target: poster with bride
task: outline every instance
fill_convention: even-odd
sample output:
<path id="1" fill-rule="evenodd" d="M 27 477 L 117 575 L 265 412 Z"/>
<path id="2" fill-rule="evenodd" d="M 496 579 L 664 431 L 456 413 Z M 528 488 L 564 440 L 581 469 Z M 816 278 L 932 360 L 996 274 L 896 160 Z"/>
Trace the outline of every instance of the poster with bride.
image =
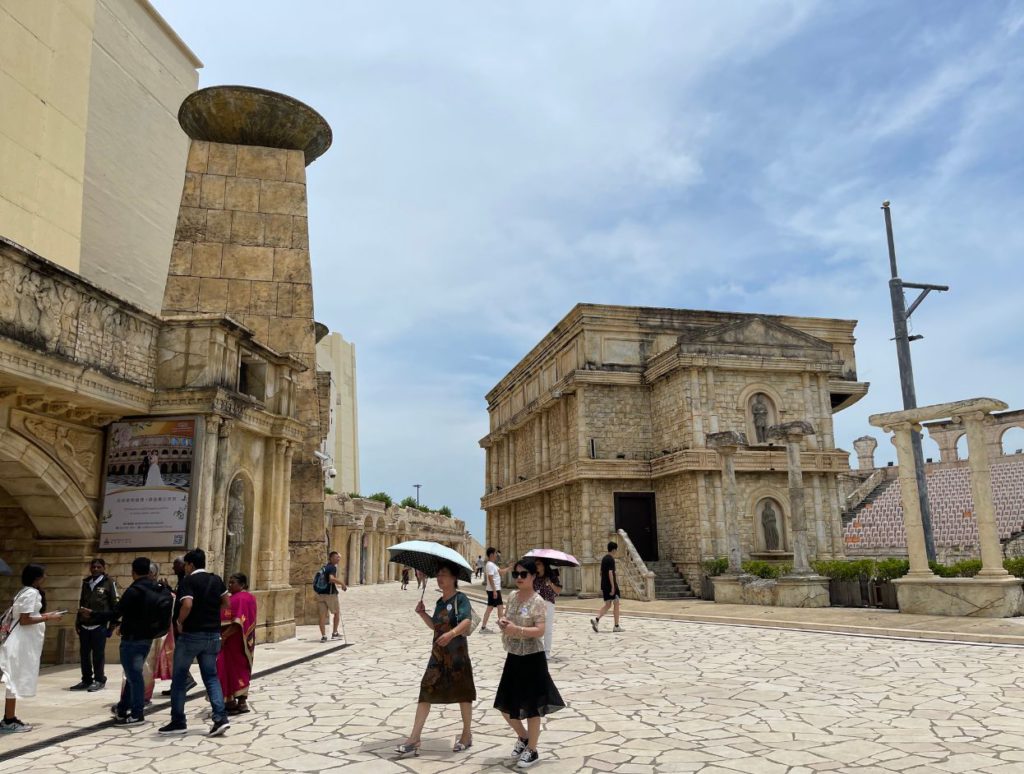
<path id="1" fill-rule="evenodd" d="M 193 416 L 123 420 L 111 425 L 107 447 L 105 496 L 101 516 L 100 548 L 110 550 L 184 548 L 188 527 L 189 501 L 193 469 L 196 420 Z"/>

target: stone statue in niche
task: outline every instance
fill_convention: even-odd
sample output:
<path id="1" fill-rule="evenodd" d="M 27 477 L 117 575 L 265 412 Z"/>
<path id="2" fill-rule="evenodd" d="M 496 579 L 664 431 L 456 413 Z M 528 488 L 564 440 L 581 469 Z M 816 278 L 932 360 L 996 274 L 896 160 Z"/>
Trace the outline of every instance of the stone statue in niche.
<path id="1" fill-rule="evenodd" d="M 767 431 L 770 424 L 769 413 L 769 408 L 763 394 L 759 393 L 754 396 L 751 408 L 757 443 L 767 443 Z"/>
<path id="2" fill-rule="evenodd" d="M 227 529 L 224 572 L 225 576 L 240 571 L 241 552 L 244 544 L 245 500 L 244 483 L 241 478 L 235 478 L 230 487 L 228 501 Z"/>
<path id="3" fill-rule="evenodd" d="M 778 551 L 781 547 L 780 535 L 778 525 L 777 515 L 770 501 L 766 501 L 763 508 L 761 516 L 762 526 L 766 550 L 771 551 Z"/>

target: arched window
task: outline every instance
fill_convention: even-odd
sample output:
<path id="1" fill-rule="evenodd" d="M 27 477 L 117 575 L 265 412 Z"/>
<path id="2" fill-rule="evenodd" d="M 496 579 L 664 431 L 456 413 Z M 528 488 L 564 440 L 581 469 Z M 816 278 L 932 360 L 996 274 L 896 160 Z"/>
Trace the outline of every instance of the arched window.
<path id="1" fill-rule="evenodd" d="M 960 435 L 956 442 L 956 460 L 967 460 L 969 455 L 967 434 L 965 433 Z"/>
<path id="2" fill-rule="evenodd" d="M 1024 427 L 1013 426 L 1006 429 L 1001 436 L 1001 449 L 1003 455 L 1011 455 L 1024 453 Z"/>

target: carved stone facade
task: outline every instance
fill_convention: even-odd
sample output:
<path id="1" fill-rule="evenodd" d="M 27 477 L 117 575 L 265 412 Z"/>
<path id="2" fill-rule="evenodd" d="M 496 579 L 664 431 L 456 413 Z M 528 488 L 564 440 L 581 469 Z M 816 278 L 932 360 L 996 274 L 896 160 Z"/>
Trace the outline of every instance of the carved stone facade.
<path id="1" fill-rule="evenodd" d="M 567 550 L 584 562 L 577 587 L 586 595 L 598 590 L 598 563 L 606 542 L 623 528 L 645 561 L 670 561 L 694 583 L 699 579 L 700 561 L 729 553 L 721 451 L 707 447 L 706 435 L 733 431 L 751 440 L 731 456 L 737 480 L 737 509 L 742 515 L 739 549 L 743 558 L 788 559 L 792 556 L 787 449 L 767 435 L 770 426 L 797 421 L 809 422 L 817 431 L 800 442 L 809 558 L 842 556 L 841 497 L 836 475 L 848 471 L 848 453 L 835 448 L 831 415 L 866 395 L 867 385 L 856 380 L 853 321 L 579 304 L 487 395 L 491 432 L 480 442 L 487 452 L 485 492 L 481 505 L 487 512 L 487 541 L 510 557 L 540 545 Z"/>
<path id="2" fill-rule="evenodd" d="M 236 86 L 199 91 L 183 105 L 180 117 L 192 138 L 170 271 L 162 316 L 152 315 L 0 236 L 0 555 L 16 570 L 32 560 L 47 565 L 50 607 L 76 609 L 82 574 L 98 548 L 100 508 L 106 473 L 134 473 L 104 459 L 106 428 L 120 418 L 198 416 L 194 448 L 188 457 L 193 515 L 186 543 L 205 549 L 212 571 L 246 573 L 259 604 L 259 639 L 275 640 L 293 636 L 296 623 L 310 618 L 303 591 L 328 541 L 321 472 L 313 454 L 321 439 L 315 382 L 311 276 L 306 239 L 305 166 L 330 144 L 330 128 L 309 108 L 281 95 Z M 45 658 L 51 661 L 72 659 L 77 643 L 68 617 L 62 627 L 48 627 Z M 134 552 L 106 552 L 110 574 L 126 586 Z M 141 551 L 167 567 L 177 550 Z M 0 598 L 9 598 L 18 574 L 0 580 Z M 212 111 L 217 119 L 205 121 L 203 111 Z"/>

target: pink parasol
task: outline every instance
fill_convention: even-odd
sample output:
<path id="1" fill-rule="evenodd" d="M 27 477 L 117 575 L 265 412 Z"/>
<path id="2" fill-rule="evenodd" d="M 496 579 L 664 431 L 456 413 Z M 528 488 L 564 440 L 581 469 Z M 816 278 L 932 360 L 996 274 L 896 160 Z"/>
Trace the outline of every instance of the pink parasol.
<path id="1" fill-rule="evenodd" d="M 543 559 L 549 566 L 571 566 L 576 567 L 580 566 L 580 562 L 573 555 L 560 551 L 552 549 L 534 549 L 524 555 L 524 558 L 538 558 Z"/>

